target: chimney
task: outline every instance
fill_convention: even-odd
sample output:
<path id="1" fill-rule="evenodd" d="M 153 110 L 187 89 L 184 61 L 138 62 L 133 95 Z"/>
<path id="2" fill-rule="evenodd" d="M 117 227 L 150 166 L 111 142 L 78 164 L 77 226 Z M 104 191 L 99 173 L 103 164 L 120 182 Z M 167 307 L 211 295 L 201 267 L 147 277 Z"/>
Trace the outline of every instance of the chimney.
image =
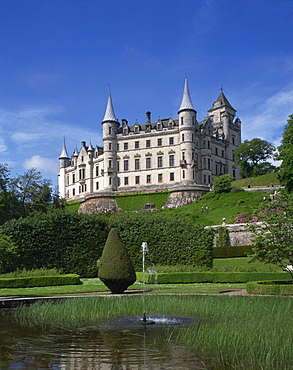
<path id="1" fill-rule="evenodd" d="M 151 113 L 152 112 L 148 111 L 146 113 L 146 124 L 150 124 L 151 122 Z"/>

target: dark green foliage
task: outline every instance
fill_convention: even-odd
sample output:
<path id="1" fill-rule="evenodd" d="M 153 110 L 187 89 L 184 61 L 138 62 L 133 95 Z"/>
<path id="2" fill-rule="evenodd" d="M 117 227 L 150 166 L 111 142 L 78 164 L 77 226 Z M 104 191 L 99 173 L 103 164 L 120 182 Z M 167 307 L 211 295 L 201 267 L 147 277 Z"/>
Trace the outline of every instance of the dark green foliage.
<path id="1" fill-rule="evenodd" d="M 64 273 L 76 273 L 84 277 L 92 277 L 96 276 L 96 260 L 100 257 L 102 249 L 106 239 L 107 231 L 107 225 L 105 221 L 93 215 L 77 214 L 68 213 L 61 209 L 52 210 L 46 214 L 40 213 L 24 219 L 15 220 L 11 220 L 2 226 L 1 232 L 6 235 L 10 236 L 15 244 L 18 248 L 19 257 L 16 266 L 21 269 L 24 268 L 30 270 L 33 268 L 56 268 Z"/>
<path id="2" fill-rule="evenodd" d="M 16 269 L 17 265 L 16 266 L 16 262 L 18 255 L 18 251 L 17 247 L 13 242 L 11 237 L 6 235 L 1 235 L 0 233 L 0 274 L 10 272 Z"/>
<path id="3" fill-rule="evenodd" d="M 193 225 L 187 221 L 169 217 L 162 214 L 157 214 L 141 212 L 133 214 L 126 213 L 113 214 L 109 219 L 110 226 L 118 228 L 121 237 L 127 248 L 133 263 L 137 271 L 142 270 L 142 257 L 141 248 L 142 242 L 147 242 L 149 251 L 148 257 L 154 265 L 171 265 L 184 264 L 204 267 L 208 268 L 212 268 L 212 251 L 214 231 L 210 230 L 205 230 L 203 226 L 197 225 Z"/>
<path id="4" fill-rule="evenodd" d="M 69 275 L 51 276 L 28 277 L 24 278 L 0 278 L 0 288 L 17 288 L 38 287 L 50 286 L 71 285 L 76 285 L 81 284 L 79 275 L 73 274 L 67 274 Z"/>
<path id="5" fill-rule="evenodd" d="M 264 174 L 270 172 L 276 168 L 266 160 L 273 157 L 275 151 L 275 147 L 270 143 L 263 139 L 255 138 L 251 140 L 245 140 L 239 147 L 234 150 L 234 155 L 236 162 L 240 167 L 241 176 L 247 178 L 247 177 L 263 175 Z"/>
<path id="6" fill-rule="evenodd" d="M 136 278 L 136 274 L 132 263 L 126 248 L 121 239 L 117 227 L 110 230 L 100 261 L 98 276 L 103 283 L 110 289 L 112 293 L 120 294 L 124 292 L 127 288 L 135 282 Z"/>
<path id="7" fill-rule="evenodd" d="M 228 192 L 231 190 L 233 178 L 232 175 L 228 174 L 225 174 L 218 177 L 213 180 L 213 191 L 216 193 Z"/>
<path id="8" fill-rule="evenodd" d="M 214 247 L 213 250 L 213 257 L 216 258 L 229 258 L 240 257 L 244 257 L 252 253 L 252 248 L 254 247 L 249 245 L 247 246 L 230 246 Z"/>
<path id="9" fill-rule="evenodd" d="M 293 175 L 292 177 L 293 169 L 293 114 L 290 115 L 284 130 L 282 139 L 281 144 L 278 148 L 279 153 L 277 159 L 282 161 L 280 167 L 280 171 L 278 175 L 279 181 L 280 179 L 281 184 L 285 186 L 288 192 L 293 192 Z"/>
<path id="10" fill-rule="evenodd" d="M 176 273 L 159 273 L 157 277 L 157 284 L 169 284 L 192 283 L 244 283 L 249 281 L 264 280 L 282 280 L 287 281 L 290 279 L 289 275 L 285 272 L 185 272 L 178 272 Z M 138 280 L 142 282 L 143 278 L 142 273 L 137 273 Z M 152 284 L 152 281 L 148 282 Z"/>
<path id="11" fill-rule="evenodd" d="M 219 247 L 224 247 L 228 245 L 229 235 L 228 229 L 224 226 L 220 226 L 217 230 L 218 234 L 216 240 L 216 246 Z"/>
<path id="12" fill-rule="evenodd" d="M 247 292 L 252 294 L 273 295 L 293 295 L 293 286 L 292 281 L 254 281 L 252 282 L 247 282 L 246 287 Z"/>

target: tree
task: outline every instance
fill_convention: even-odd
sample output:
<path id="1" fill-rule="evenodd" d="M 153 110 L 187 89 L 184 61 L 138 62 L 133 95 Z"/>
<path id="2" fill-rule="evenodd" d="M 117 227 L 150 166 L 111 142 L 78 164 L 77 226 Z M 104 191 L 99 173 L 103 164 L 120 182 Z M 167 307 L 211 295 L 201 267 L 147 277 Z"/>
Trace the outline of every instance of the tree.
<path id="1" fill-rule="evenodd" d="M 231 189 L 233 178 L 231 174 L 225 174 L 218 177 L 213 180 L 213 189 L 215 193 L 227 192 L 231 190 Z"/>
<path id="2" fill-rule="evenodd" d="M 16 266 L 15 263 L 18 256 L 18 250 L 15 244 L 13 243 L 12 238 L 6 235 L 0 234 L 0 274 L 3 273 L 8 273 L 14 270 L 15 270 Z"/>
<path id="3" fill-rule="evenodd" d="M 253 256 L 253 260 L 259 260 L 263 262 L 276 264 L 284 270 L 286 270 L 288 264 L 289 265 L 293 266 L 293 194 L 289 194 L 284 192 L 279 194 L 273 201 L 264 201 L 261 205 L 256 214 L 259 220 L 262 221 L 261 225 L 252 224 L 248 227 L 254 234 L 253 243 L 254 241 Z M 290 274 L 293 281 L 293 271 L 287 270 Z"/>
<path id="4" fill-rule="evenodd" d="M 293 190 L 293 132 L 293 114 L 290 115 L 284 130 L 282 139 L 281 144 L 278 148 L 279 153 L 277 157 L 278 160 L 282 160 L 278 177 L 282 185 L 284 185 L 288 192 L 292 192 Z"/>
<path id="5" fill-rule="evenodd" d="M 102 255 L 98 272 L 98 276 L 103 283 L 110 289 L 112 293 L 120 294 L 124 292 L 127 288 L 135 282 L 136 278 L 136 274 L 133 265 L 126 248 L 120 237 L 119 233 L 117 228 L 112 228 L 109 233 Z"/>
<path id="6" fill-rule="evenodd" d="M 239 147 L 234 150 L 234 157 L 236 162 L 240 167 L 241 176 L 247 178 L 247 177 L 256 176 L 266 173 L 271 170 L 276 168 L 266 160 L 273 157 L 276 149 L 275 149 L 274 145 L 265 140 L 262 140 L 258 138 L 255 138 L 251 140 L 245 140 Z"/>

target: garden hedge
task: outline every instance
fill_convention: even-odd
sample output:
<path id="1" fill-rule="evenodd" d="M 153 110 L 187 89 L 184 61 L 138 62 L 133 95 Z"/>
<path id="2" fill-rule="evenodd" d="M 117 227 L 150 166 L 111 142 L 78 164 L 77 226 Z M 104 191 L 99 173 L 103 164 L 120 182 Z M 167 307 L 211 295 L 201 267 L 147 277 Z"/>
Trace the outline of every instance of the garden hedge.
<path id="1" fill-rule="evenodd" d="M 216 258 L 228 258 L 241 257 L 245 257 L 250 254 L 252 254 L 252 250 L 253 246 L 251 245 L 247 245 L 249 246 L 228 246 L 214 247 L 213 250 L 213 257 Z"/>
<path id="2" fill-rule="evenodd" d="M 0 278 L 0 288 L 20 288 L 37 287 L 49 286 L 72 285 L 76 285 L 81 284 L 80 276 L 75 274 L 66 274 L 68 275 L 52 276 L 40 276 L 36 277 L 14 278 Z"/>
<path id="3" fill-rule="evenodd" d="M 158 273 L 156 279 L 154 275 L 145 275 L 145 282 L 150 284 L 154 283 L 163 284 L 198 283 L 245 283 L 249 281 L 264 280 L 280 280 L 285 281 L 290 279 L 289 273 L 285 272 L 185 272 L 180 272 L 176 273 Z M 136 273 L 138 281 L 143 282 L 143 272 L 138 272 Z"/>
<path id="4" fill-rule="evenodd" d="M 291 278 L 290 281 L 255 281 L 247 282 L 246 287 L 247 292 L 253 294 L 275 295 L 293 295 L 293 284 Z"/>

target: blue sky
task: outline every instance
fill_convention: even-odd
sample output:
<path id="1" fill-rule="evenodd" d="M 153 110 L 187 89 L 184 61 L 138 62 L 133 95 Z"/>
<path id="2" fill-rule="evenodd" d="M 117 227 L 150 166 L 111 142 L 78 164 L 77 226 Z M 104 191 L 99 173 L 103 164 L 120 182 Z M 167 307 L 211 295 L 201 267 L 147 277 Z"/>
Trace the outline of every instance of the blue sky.
<path id="1" fill-rule="evenodd" d="M 242 122 L 242 140 L 258 137 L 278 145 L 288 116 L 293 113 L 293 0 L 77 0 L 0 0 L 0 163 L 7 162 L 13 174 L 23 174 L 26 169 L 35 167 L 56 184 L 58 171 L 58 160 L 65 135 L 69 155 L 82 140 L 101 146 L 101 122 L 104 116 L 108 91 L 110 85 L 115 113 L 118 119 L 126 118 L 132 125 L 136 120 L 144 124 L 146 111 L 152 111 L 152 121 L 171 116 L 175 119 L 181 102 L 185 73 L 188 77 L 190 93 L 199 121 L 203 119 L 223 86 L 224 92 Z"/>

